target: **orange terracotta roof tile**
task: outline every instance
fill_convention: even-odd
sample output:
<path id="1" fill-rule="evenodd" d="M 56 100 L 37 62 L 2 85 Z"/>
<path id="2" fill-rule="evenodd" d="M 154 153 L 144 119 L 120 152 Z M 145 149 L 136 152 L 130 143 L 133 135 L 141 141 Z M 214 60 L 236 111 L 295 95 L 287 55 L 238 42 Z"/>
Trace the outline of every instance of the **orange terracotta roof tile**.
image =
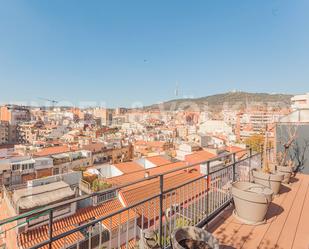
<path id="1" fill-rule="evenodd" d="M 247 154 L 246 150 L 245 152 L 243 148 L 236 146 L 227 146 L 226 145 L 225 150 L 231 153 L 236 153 L 236 157 L 241 158 Z"/>
<path id="2" fill-rule="evenodd" d="M 98 152 L 102 151 L 105 147 L 106 146 L 102 143 L 91 143 L 93 144 L 86 145 L 82 147 L 83 148 L 81 149 L 88 150 L 95 153 L 96 152 Z"/>
<path id="3" fill-rule="evenodd" d="M 140 183 L 129 186 L 119 191 L 124 198 L 125 204 L 129 205 L 133 204 L 146 198 L 154 195 L 159 194 L 159 179 L 154 179 L 150 180 L 146 180 Z M 201 176 L 198 169 L 200 167 L 196 167 L 191 169 L 187 172 L 186 170 L 181 170 L 168 174 L 164 176 L 164 191 L 171 188 L 176 187 L 187 181 L 194 179 Z"/>
<path id="4" fill-rule="evenodd" d="M 206 179 L 202 178 L 194 182 L 178 188 L 171 193 L 166 194 L 163 203 L 163 209 L 165 210 L 175 204 L 181 204 L 190 201 L 195 198 L 196 198 L 204 192 L 206 191 Z M 120 191 L 123 200 L 125 201 L 126 205 L 131 205 L 154 195 L 159 194 L 159 180 L 151 180 L 150 182 L 146 182 L 142 187 L 141 185 L 135 188 L 131 188 L 131 186 Z M 196 179 L 201 176 L 198 170 L 195 168 L 194 170 L 186 171 L 182 170 L 177 173 L 173 173 L 170 177 L 166 177 L 164 180 L 164 191 L 181 185 L 192 180 Z M 136 207 L 136 211 L 139 215 L 144 217 L 144 222 L 157 219 L 159 214 L 159 198 L 155 198 Z"/>
<path id="5" fill-rule="evenodd" d="M 131 173 L 145 169 L 142 166 L 135 162 L 124 162 L 122 163 L 114 164 L 115 167 L 119 169 L 119 170 L 125 174 L 130 173 Z"/>
<path id="6" fill-rule="evenodd" d="M 139 145 L 153 147 L 162 147 L 167 143 L 163 141 L 147 141 L 139 140 L 135 142 L 134 145 Z"/>
<path id="7" fill-rule="evenodd" d="M 54 146 L 52 147 L 44 148 L 41 150 L 35 153 L 34 152 L 34 156 L 47 156 L 51 155 L 64 153 L 72 151 L 71 150 L 68 145 L 64 145 L 62 146 Z"/>
<path id="8" fill-rule="evenodd" d="M 216 157 L 216 155 L 207 151 L 201 150 L 203 151 L 198 151 L 191 154 L 185 156 L 185 161 L 191 164 L 200 163 Z"/>
<path id="9" fill-rule="evenodd" d="M 148 157 L 144 159 L 147 160 L 154 164 L 154 165 L 159 166 L 164 165 L 172 162 L 170 161 L 164 157 L 162 156 L 151 156 L 153 157 Z"/>
<path id="10" fill-rule="evenodd" d="M 96 219 L 107 215 L 117 210 L 119 210 L 124 207 L 118 199 L 112 200 L 98 205 L 80 209 L 73 215 L 64 218 L 56 221 L 53 224 L 53 229 L 54 235 L 60 234 L 64 232 L 72 230 L 75 227 L 81 224 L 89 222 L 92 219 Z M 18 236 L 19 242 L 24 248 L 27 248 L 48 239 L 48 225 L 45 225 L 38 228 L 33 229 L 23 233 Z M 119 226 L 119 215 L 117 215 L 112 217 L 112 219 L 103 220 L 102 222 L 106 228 L 111 229 L 111 230 Z M 128 214 L 130 220 L 135 218 L 135 213 L 131 210 L 128 212 L 123 212 L 121 216 L 120 223 L 122 224 L 126 223 L 128 219 Z M 63 248 L 63 242 L 69 240 L 77 242 L 77 235 L 79 234 L 73 235 L 72 236 L 55 242 L 55 248 Z M 81 233 L 79 238 L 82 239 Z"/>
<path id="11" fill-rule="evenodd" d="M 130 173 L 124 174 L 120 176 L 106 179 L 106 181 L 115 185 L 121 185 L 123 184 L 132 182 L 144 178 L 146 171 L 150 176 L 153 175 L 160 174 L 174 169 L 185 166 L 187 164 L 184 162 L 175 162 L 177 163 L 172 163 L 165 165 L 154 167 L 149 169 L 145 169 L 138 171 Z"/>
<path id="12" fill-rule="evenodd" d="M 139 244 L 138 243 L 136 239 L 131 239 L 133 240 L 128 241 L 128 244 L 124 243 L 126 244 L 121 245 L 120 249 L 132 249 L 137 248 L 135 247 Z"/>

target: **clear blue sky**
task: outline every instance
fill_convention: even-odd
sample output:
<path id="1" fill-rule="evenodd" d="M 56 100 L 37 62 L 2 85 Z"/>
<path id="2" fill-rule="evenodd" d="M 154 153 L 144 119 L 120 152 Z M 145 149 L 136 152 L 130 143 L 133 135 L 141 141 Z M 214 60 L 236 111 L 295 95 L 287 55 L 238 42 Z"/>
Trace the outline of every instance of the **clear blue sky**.
<path id="1" fill-rule="evenodd" d="M 30 1 L 0 0 L 0 103 L 12 101 L 38 101 L 38 97 L 51 98 L 76 102 L 81 101 L 103 101 L 109 106 L 129 106 L 136 102 L 148 104 L 174 98 L 174 92 L 177 82 L 179 83 L 179 97 L 184 96 L 198 97 L 235 89 L 254 92 L 309 92 L 309 0 L 276 1 L 266 0 L 225 0 L 201 1 L 163 0 L 143 1 L 127 0 L 120 1 L 114 0 L 83 1 L 69 0 L 40 0 Z"/>

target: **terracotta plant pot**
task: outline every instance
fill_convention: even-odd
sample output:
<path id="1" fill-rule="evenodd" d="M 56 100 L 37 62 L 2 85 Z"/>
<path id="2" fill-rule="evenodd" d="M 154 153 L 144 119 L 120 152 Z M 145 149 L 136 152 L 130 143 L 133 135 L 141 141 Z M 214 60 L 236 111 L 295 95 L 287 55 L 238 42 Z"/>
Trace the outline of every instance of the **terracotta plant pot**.
<path id="1" fill-rule="evenodd" d="M 236 182 L 232 184 L 232 194 L 235 206 L 234 214 L 243 222 L 247 224 L 257 224 L 265 222 L 265 216 L 267 212 L 268 207 L 272 200 L 273 195 L 273 191 L 269 188 L 258 184 L 247 182 Z"/>
<path id="2" fill-rule="evenodd" d="M 284 183 L 288 184 L 290 182 L 290 178 L 293 172 L 293 168 L 288 166 L 278 166 L 276 167 L 278 172 L 283 174 L 284 176 L 284 180 L 283 178 L 282 183 Z"/>
<path id="3" fill-rule="evenodd" d="M 270 188 L 276 196 L 279 193 L 281 185 L 281 183 L 283 180 L 284 176 L 283 174 L 278 172 L 266 173 L 259 169 L 252 169 L 252 174 L 254 183 L 256 183 Z"/>
<path id="4" fill-rule="evenodd" d="M 192 241 L 202 243 L 206 243 L 210 248 L 215 249 L 219 249 L 219 244 L 216 238 L 210 233 L 203 229 L 191 226 L 187 226 L 174 230 L 171 237 L 172 248 L 175 249 L 184 249 L 184 247 L 180 244 L 184 241 Z M 192 248 L 197 248 L 197 247 L 193 245 Z"/>

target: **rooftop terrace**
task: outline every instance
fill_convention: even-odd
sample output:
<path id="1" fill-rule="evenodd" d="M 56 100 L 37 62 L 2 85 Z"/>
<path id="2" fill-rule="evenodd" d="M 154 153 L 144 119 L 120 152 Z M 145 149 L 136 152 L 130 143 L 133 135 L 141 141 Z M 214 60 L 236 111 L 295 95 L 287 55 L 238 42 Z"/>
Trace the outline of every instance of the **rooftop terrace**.
<path id="1" fill-rule="evenodd" d="M 157 171 L 145 178 L 141 174 L 141 179 L 131 179 L 132 182 L 126 182 L 110 189 L 83 196 L 37 210 L 37 215 L 44 213 L 44 225 L 36 228 L 26 227 L 29 220 L 41 218 L 30 213 L 21 217 L 15 217 L 0 221 L 0 225 L 4 234 L 4 241 L 8 243 L 10 236 L 19 248 L 50 248 L 57 249 L 68 248 L 72 249 L 107 248 L 134 248 L 145 229 L 152 229 L 158 233 L 159 240 L 162 248 L 168 248 L 170 244 L 170 236 L 174 229 L 184 225 L 193 225 L 206 228 L 219 240 L 221 248 L 268 248 L 309 248 L 309 190 L 309 176 L 298 173 L 292 180 L 291 184 L 282 186 L 280 194 L 275 197 L 268 210 L 266 223 L 258 226 L 244 225 L 233 217 L 232 198 L 228 190 L 230 183 L 236 180 L 245 181 L 250 180 L 250 169 L 261 166 L 261 157 L 259 153 L 253 155 L 251 150 L 244 150 L 245 154 L 244 158 L 238 160 L 235 152 L 227 155 L 190 165 L 179 162 L 178 168 L 172 162 L 165 172 Z M 78 204 L 81 201 L 92 198 L 102 198 L 112 190 L 117 192 L 118 196 L 92 207 L 80 209 L 74 214 L 63 219 L 58 218 L 53 214 L 63 206 L 74 202 Z M 211 169 L 211 162 L 218 160 L 227 161 L 221 168 Z M 14 225 L 15 218 L 21 222 L 19 226 L 25 226 L 24 230 L 16 234 Z M 207 170 L 200 171 L 200 167 L 206 167 Z"/>
<path id="2" fill-rule="evenodd" d="M 275 197 L 268 210 L 266 223 L 261 225 L 255 226 L 242 224 L 232 215 L 233 207 L 231 206 L 226 209 L 211 222 L 207 230 L 213 233 L 215 237 L 219 240 L 222 248 L 251 248 L 258 248 L 269 249 L 273 248 L 284 249 L 290 248 L 301 249 L 309 248 L 309 175 L 298 174 L 292 179 L 292 183 L 281 187 L 281 192 Z"/>

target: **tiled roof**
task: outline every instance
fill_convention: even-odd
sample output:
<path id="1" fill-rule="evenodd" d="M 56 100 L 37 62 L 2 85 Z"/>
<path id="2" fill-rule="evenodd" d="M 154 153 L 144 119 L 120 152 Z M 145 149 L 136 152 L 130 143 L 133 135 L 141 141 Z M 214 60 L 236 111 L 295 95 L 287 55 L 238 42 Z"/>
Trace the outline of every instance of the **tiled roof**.
<path id="1" fill-rule="evenodd" d="M 69 152 L 71 151 L 69 147 L 70 146 L 64 145 L 62 146 L 56 146 L 45 148 L 35 153 L 34 152 L 34 156 L 47 156 L 51 155 L 64 153 Z"/>
<path id="2" fill-rule="evenodd" d="M 139 140 L 135 142 L 134 145 L 140 145 L 152 147 L 162 147 L 167 143 L 163 141 L 147 141 Z"/>
<path id="3" fill-rule="evenodd" d="M 95 152 L 99 152 L 103 150 L 101 149 L 104 149 L 105 145 L 102 143 L 91 143 L 93 144 L 89 144 L 82 147 L 82 149 L 87 150 L 88 150 L 95 153 Z"/>
<path id="4" fill-rule="evenodd" d="M 170 161 L 164 157 L 162 156 L 151 156 L 153 157 L 148 157 L 144 159 L 147 160 L 154 164 L 154 165 L 158 166 L 170 163 L 172 162 Z"/>
<path id="5" fill-rule="evenodd" d="M 205 161 L 216 157 L 216 155 L 207 151 L 201 150 L 203 151 L 198 151 L 191 154 L 185 156 L 185 161 L 191 164 L 200 163 Z"/>
<path id="6" fill-rule="evenodd" d="M 158 174 L 163 173 L 170 170 L 185 166 L 186 165 L 185 162 L 177 162 L 175 163 L 171 163 L 166 165 L 154 167 L 155 168 L 145 169 L 131 173 L 124 174 L 120 176 L 106 179 L 107 182 L 117 185 L 121 185 L 127 183 L 129 183 L 144 178 L 145 172 L 148 172 L 149 176 Z"/>
<path id="7" fill-rule="evenodd" d="M 186 203 L 194 198 L 198 198 L 196 196 L 206 190 L 206 179 L 203 178 L 194 182 L 178 188 L 172 193 L 166 194 L 163 203 L 163 211 L 175 204 Z M 136 188 L 131 188 L 129 187 L 120 192 L 121 195 L 126 204 L 127 205 L 131 205 L 149 197 L 159 194 L 159 180 L 153 180 L 150 182 L 145 182 L 145 184 Z M 164 181 L 164 190 L 170 189 L 181 185 L 192 180 L 196 179 L 201 175 L 197 169 L 188 172 L 186 171 L 180 171 L 168 177 Z M 145 219 L 153 220 L 157 218 L 159 214 L 159 198 L 155 198 L 136 207 L 136 212 Z"/>
<path id="8" fill-rule="evenodd" d="M 53 223 L 53 230 L 55 235 L 68 231 L 80 224 L 88 221 L 91 219 L 101 217 L 109 214 L 123 207 L 120 200 L 116 199 L 101 204 L 95 207 L 89 207 L 78 210 L 76 214 L 59 220 Z M 144 180 L 143 182 L 120 189 L 119 194 L 126 205 L 132 204 L 159 193 L 159 179 Z M 164 199 L 164 209 L 171 206 L 174 203 L 180 203 L 184 201 L 184 196 L 186 200 L 194 198 L 205 189 L 204 178 L 199 180 L 178 189 Z M 187 162 L 178 162 L 143 170 L 137 171 L 133 173 L 128 173 L 121 176 L 112 178 L 107 180 L 115 183 L 124 184 L 144 177 L 145 170 L 151 175 L 163 173 L 173 169 L 179 168 L 185 166 Z M 164 176 L 164 190 L 179 186 L 184 183 L 197 178 L 201 176 L 198 165 L 187 170 L 181 170 L 168 174 Z M 18 236 L 19 244 L 26 248 L 30 247 L 43 241 L 48 239 L 48 224 L 32 230 Z M 135 208 L 135 212 L 149 220 L 155 218 L 159 213 L 159 203 L 157 198 L 151 202 L 147 202 Z M 102 223 L 109 229 L 113 229 L 119 226 L 119 218 L 121 218 L 121 224 L 126 223 L 128 219 L 135 219 L 135 214 L 131 209 L 129 212 L 125 212 L 121 215 L 115 216 L 111 219 L 104 220 Z M 68 242 L 73 243 L 83 238 L 81 233 L 74 233 L 66 239 L 59 240 L 53 244 L 53 248 L 60 249 Z M 204 156 L 202 161 L 207 160 Z"/>
<path id="9" fill-rule="evenodd" d="M 128 241 L 128 244 L 124 243 L 126 244 L 121 245 L 120 249 L 135 249 L 138 244 L 137 240 L 135 239 L 131 239 L 133 240 Z"/>
<path id="10" fill-rule="evenodd" d="M 240 147 L 236 146 L 227 146 L 226 145 L 225 150 L 231 153 L 236 153 L 236 157 L 241 158 L 247 154 L 247 152 L 242 150 L 244 150 L 244 149 Z"/>
<path id="11" fill-rule="evenodd" d="M 147 180 L 140 183 L 132 185 L 120 190 L 120 192 L 123 197 L 126 205 L 130 205 L 135 203 L 146 198 L 154 195 L 159 193 L 159 179 L 155 179 L 147 181 Z M 171 188 L 176 187 L 187 181 L 197 178 L 201 175 L 196 167 L 192 169 L 190 169 L 188 173 L 187 170 L 180 170 L 164 176 L 164 191 Z"/>
<path id="12" fill-rule="evenodd" d="M 122 163 L 114 164 L 115 167 L 119 169 L 119 170 L 125 174 L 130 173 L 131 173 L 145 169 L 142 166 L 135 162 L 124 162 Z"/>
<path id="13" fill-rule="evenodd" d="M 119 210 L 123 207 L 119 200 L 115 199 L 101 204 L 97 206 L 93 206 L 85 208 L 79 209 L 75 214 L 65 218 L 58 220 L 53 223 L 53 231 L 54 235 L 69 231 L 80 224 L 85 223 L 94 218 L 97 218 L 105 216 L 117 210 Z M 48 239 L 48 225 L 45 225 L 26 232 L 19 235 L 18 239 L 20 244 L 23 248 L 27 248 L 39 243 L 43 241 Z M 113 229 L 119 226 L 119 215 L 111 217 L 112 219 L 103 220 L 102 223 L 109 229 Z M 72 234 L 72 237 L 68 236 L 67 239 L 59 240 L 55 245 L 54 249 L 63 248 L 65 240 L 67 242 L 68 239 L 72 241 L 77 241 L 77 234 Z M 128 218 L 128 212 L 124 212 L 121 216 L 121 224 L 127 223 Z M 129 213 L 129 221 L 135 217 L 135 213 L 130 210 Z M 79 239 L 84 237 L 80 234 Z"/>
<path id="14" fill-rule="evenodd" d="M 19 245 L 23 248 L 29 248 L 44 241 L 48 239 L 48 226 L 44 226 L 34 230 L 29 231 L 18 236 L 18 241 Z M 70 235 L 56 241 L 52 243 L 52 248 L 59 249 L 66 247 L 64 246 L 66 245 L 70 245 L 75 243 L 76 241 L 84 239 L 84 237 L 82 233 L 81 232 L 77 232 Z M 73 229 L 76 228 L 72 225 L 67 225 L 62 228 L 55 231 L 53 233 L 54 236 Z M 48 245 L 47 245 L 41 248 L 45 249 L 48 249 Z"/>

